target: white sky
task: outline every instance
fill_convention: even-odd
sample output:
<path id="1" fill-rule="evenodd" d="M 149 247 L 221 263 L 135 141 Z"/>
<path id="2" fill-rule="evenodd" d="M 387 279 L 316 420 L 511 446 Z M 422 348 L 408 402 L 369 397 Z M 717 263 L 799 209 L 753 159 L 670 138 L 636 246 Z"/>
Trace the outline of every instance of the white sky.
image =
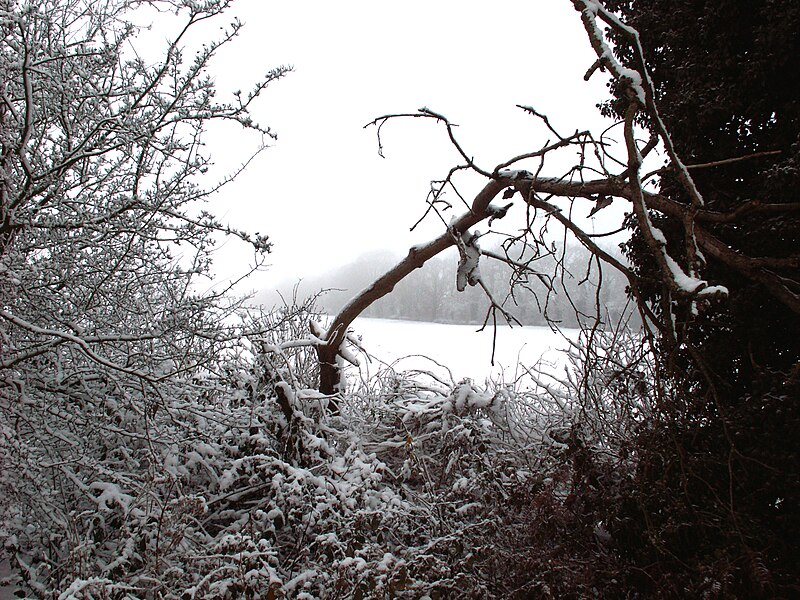
<path id="1" fill-rule="evenodd" d="M 413 112 L 424 105 L 458 123 L 461 142 L 479 163 L 489 169 L 514 155 L 541 147 L 548 137 L 537 122 L 514 105 L 530 105 L 549 116 L 552 124 L 563 133 L 588 128 L 598 132 L 605 126 L 594 105 L 606 95 L 605 78 L 596 75 L 588 84 L 582 77 L 595 58 L 570 0 L 498 0 L 491 2 L 440 0 L 415 4 L 360 0 L 352 1 L 297 0 L 290 2 L 238 0 L 229 16 L 238 15 L 247 25 L 217 64 L 216 80 L 222 97 L 237 89 L 247 90 L 260 75 L 279 64 L 292 64 L 295 71 L 269 88 L 255 106 L 255 119 L 273 129 L 279 137 L 213 205 L 215 212 L 235 226 L 268 234 L 274 244 L 269 270 L 248 280 L 248 289 L 267 289 L 286 279 L 296 280 L 344 264 L 367 251 L 384 248 L 404 254 L 408 247 L 440 235 L 442 226 L 434 217 L 412 233 L 408 230 L 423 213 L 430 180 L 442 178 L 458 159 L 442 127 L 422 118 L 392 121 L 383 128 L 384 159 L 377 154 L 376 128 L 363 128 L 372 118 L 394 112 Z M 238 131 L 212 131 L 207 141 L 218 166 L 230 170 L 259 142 Z M 216 263 L 220 277 L 235 277 L 251 259 L 251 254 L 230 241 L 218 252 Z M 464 185 L 462 192 L 474 194 L 485 183 L 478 178 Z M 510 231 L 516 227 L 512 213 L 496 225 Z"/>

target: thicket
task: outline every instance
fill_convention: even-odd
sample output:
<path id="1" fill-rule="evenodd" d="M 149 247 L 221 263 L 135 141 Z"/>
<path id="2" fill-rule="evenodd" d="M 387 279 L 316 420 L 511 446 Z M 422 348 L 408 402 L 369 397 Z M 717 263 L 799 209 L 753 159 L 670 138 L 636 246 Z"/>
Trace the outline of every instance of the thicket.
<path id="1" fill-rule="evenodd" d="M 641 38 L 599 2 L 574 1 L 599 60 L 586 76 L 610 73 L 614 100 L 604 109 L 621 117 L 623 143 L 581 132 L 562 137 L 532 107 L 522 107 L 552 142 L 487 170 L 459 145 L 448 119 L 427 109 L 413 115 L 443 127 L 465 161 L 433 186 L 428 211 L 437 217 L 453 207 L 442 198 L 463 170 L 483 175 L 486 185 L 437 240 L 416 249 L 327 323 L 310 301 L 257 312 L 222 294 L 198 295 L 195 282 L 208 274 L 215 235 L 229 234 L 265 253 L 269 240 L 230 229 L 202 209 L 202 201 L 219 186 L 207 185 L 202 135 L 208 120 L 226 121 L 269 136 L 249 115 L 254 98 L 288 69 L 272 70 L 248 92 L 220 102 L 207 68 L 220 47 L 235 38 L 238 22 L 189 57 L 184 47 L 192 32 L 223 12 L 230 2 L 145 1 L 1 1 L 2 63 L 0 221 L 0 534 L 6 555 L 31 594 L 43 598 L 379 598 L 792 597 L 797 591 L 798 462 L 792 434 L 797 422 L 797 200 L 797 97 L 778 88 L 791 65 L 797 10 L 785 2 L 785 22 L 765 3 L 689 14 L 694 3 L 612 4 L 642 31 Z M 615 324 L 601 310 L 599 285 L 581 331 L 556 374 L 532 372 L 534 387 L 439 380 L 429 373 L 381 371 L 372 381 L 349 379 L 343 363 L 358 360 L 358 347 L 346 329 L 353 317 L 447 247 L 458 248 L 458 287 L 481 289 L 491 318 L 513 318 L 514 290 L 534 286 L 545 302 L 568 274 L 544 235 L 550 225 L 562 226 L 588 250 L 587 272 L 613 268 L 623 275 L 643 329 L 631 332 L 627 313 Z M 499 193 L 529 209 L 524 231 L 494 254 L 510 268 L 510 294 L 501 297 L 477 267 L 490 256 L 468 230 L 480 221 L 504 218 L 508 208 L 491 203 Z M 629 268 L 566 216 L 581 201 L 601 211 L 613 198 L 631 205 Z M 183 25 L 159 62 L 147 63 L 129 51 L 139 32 L 129 11 L 154 8 L 177 14 Z M 545 158 L 564 149 L 581 157 L 565 174 L 544 176 Z M 660 147 L 670 159 L 664 170 L 642 176 L 642 160 Z M 741 77 L 734 66 L 758 59 Z M 754 18 L 742 26 L 733 8 Z"/>

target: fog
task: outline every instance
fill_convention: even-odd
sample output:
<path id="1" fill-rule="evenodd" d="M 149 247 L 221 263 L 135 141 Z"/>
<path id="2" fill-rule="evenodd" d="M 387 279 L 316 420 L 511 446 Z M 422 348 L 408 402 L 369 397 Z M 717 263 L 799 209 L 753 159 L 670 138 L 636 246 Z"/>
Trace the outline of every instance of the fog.
<path id="1" fill-rule="evenodd" d="M 543 273 L 557 273 L 557 277 L 551 280 L 552 291 L 535 275 L 522 276 L 503 263 L 484 257 L 481 263 L 481 275 L 493 294 L 522 325 L 546 326 L 549 320 L 562 327 L 577 327 L 582 324 L 591 324 L 597 312 L 605 322 L 616 322 L 622 317 L 628 305 L 626 289 L 627 280 L 613 268 L 602 267 L 602 286 L 597 287 L 600 280 L 597 265 L 590 262 L 588 253 L 581 245 L 568 245 L 565 252 L 539 258 L 531 265 Z M 479 287 L 469 287 L 462 293 L 457 292 L 455 283 L 458 254 L 454 247 L 433 259 L 401 281 L 390 294 L 377 301 L 364 312 L 363 317 L 471 325 L 484 324 L 490 304 L 485 292 Z M 286 280 L 275 290 L 263 290 L 255 298 L 256 303 L 271 306 L 292 300 L 296 296 L 299 300 L 319 293 L 318 305 L 321 310 L 335 315 L 355 294 L 370 284 L 398 261 L 402 257 L 389 251 L 377 251 L 364 254 L 352 262 L 314 277 L 298 280 Z M 608 246 L 608 251 L 622 258 L 619 248 Z M 514 297 L 508 294 L 510 280 L 515 283 Z"/>

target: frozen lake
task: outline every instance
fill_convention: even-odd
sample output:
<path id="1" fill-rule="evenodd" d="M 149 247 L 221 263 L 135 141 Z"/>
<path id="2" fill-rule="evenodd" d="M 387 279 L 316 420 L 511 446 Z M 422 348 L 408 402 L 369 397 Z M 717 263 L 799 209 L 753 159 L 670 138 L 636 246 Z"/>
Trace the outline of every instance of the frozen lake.
<path id="1" fill-rule="evenodd" d="M 365 375 L 375 374 L 381 363 L 393 364 L 397 370 L 420 369 L 431 370 L 450 378 L 445 367 L 449 368 L 455 382 L 467 377 L 482 385 L 486 379 L 499 379 L 502 374 L 504 381 L 510 382 L 525 374 L 525 370 L 519 366 L 532 367 L 540 360 L 549 371 L 564 363 L 559 351 L 569 345 L 561 333 L 555 333 L 546 327 L 516 327 L 498 326 L 494 360 L 492 365 L 492 341 L 494 334 L 491 326 L 478 333 L 479 326 L 446 324 L 367 318 L 357 318 L 351 326 L 356 335 L 361 337 L 364 349 L 374 358 L 369 364 L 361 355 L 362 371 Z M 577 339 L 578 330 L 564 330 L 571 339 Z"/>

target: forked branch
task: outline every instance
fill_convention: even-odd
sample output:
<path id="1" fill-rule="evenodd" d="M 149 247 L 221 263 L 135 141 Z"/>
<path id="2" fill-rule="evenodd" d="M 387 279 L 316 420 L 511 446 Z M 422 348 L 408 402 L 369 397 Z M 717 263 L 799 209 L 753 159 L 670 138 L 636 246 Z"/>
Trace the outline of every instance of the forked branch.
<path id="1" fill-rule="evenodd" d="M 800 314 L 800 295 L 789 286 L 779 270 L 796 265 L 797 256 L 767 263 L 733 250 L 701 226 L 703 222 L 735 221 L 748 211 L 792 210 L 790 206 L 768 207 L 751 203 L 729 215 L 703 209 L 703 200 L 688 170 L 678 156 L 656 106 L 654 87 L 646 68 L 637 32 L 626 25 L 595 0 L 573 0 L 598 58 L 587 76 L 601 69 L 614 77 L 628 106 L 623 124 L 625 159 L 614 157 L 604 135 L 597 141 L 586 131 L 564 136 L 557 132 L 546 117 L 528 106 L 519 107 L 541 120 L 548 132 L 558 138 L 553 142 L 547 141 L 535 150 L 514 156 L 491 169 L 482 168 L 457 140 L 453 124 L 441 114 L 424 107 L 415 113 L 384 115 L 368 124 L 377 126 L 379 150 L 382 156 L 381 130 L 390 120 L 405 117 L 431 119 L 445 126 L 449 139 L 463 160 L 433 190 L 426 213 L 434 212 L 445 222 L 437 207 L 453 208 L 441 199 L 446 187 L 451 188 L 463 199 L 454 182 L 455 175 L 467 169 L 487 179 L 466 212 L 444 224 L 446 229 L 435 240 L 411 248 L 403 259 L 349 302 L 334 318 L 327 331 L 318 334 L 322 341 L 317 347 L 320 364 L 320 392 L 333 395 L 340 389 L 341 374 L 337 359 L 352 321 L 378 299 L 390 293 L 400 281 L 444 250 L 462 241 L 465 233 L 480 222 L 504 217 L 509 208 L 491 203 L 505 189 L 504 200 L 518 193 L 527 206 L 526 220 L 519 236 L 506 235 L 509 242 L 523 240 L 528 247 L 544 245 L 548 222 L 553 218 L 600 260 L 625 275 L 644 321 L 654 324 L 670 339 L 678 339 L 673 323 L 673 298 L 688 302 L 727 295 L 726 288 L 702 280 L 703 252 L 759 283 L 796 313 Z M 592 240 L 598 235 L 586 233 L 572 210 L 579 199 L 592 208 L 589 218 L 616 199 L 626 201 L 635 217 L 635 224 L 659 266 L 657 276 L 668 293 L 658 318 L 640 292 L 639 276 Z M 644 188 L 650 176 L 641 177 L 643 159 L 661 142 L 691 201 L 686 205 Z M 685 231 L 684 266 L 668 253 L 665 235 L 650 220 L 653 210 L 681 224 Z M 578 158 L 565 175 L 550 178 L 542 174 L 546 158 L 566 148 L 578 148 Z M 610 27 L 632 46 L 635 68 L 625 67 L 617 60 L 606 41 L 602 26 Z M 652 125 L 651 138 L 640 146 L 634 126 L 643 118 Z M 485 287 L 492 308 L 499 309 L 507 319 L 514 320 L 493 299 L 491 291 Z M 551 293 L 550 278 L 536 273 Z M 544 223 L 537 235 L 533 229 L 535 218 Z M 531 163 L 539 164 L 532 170 L 517 168 Z M 613 230 L 620 231 L 627 225 L 622 219 Z M 616 173 L 608 171 L 609 164 L 619 165 Z"/>

